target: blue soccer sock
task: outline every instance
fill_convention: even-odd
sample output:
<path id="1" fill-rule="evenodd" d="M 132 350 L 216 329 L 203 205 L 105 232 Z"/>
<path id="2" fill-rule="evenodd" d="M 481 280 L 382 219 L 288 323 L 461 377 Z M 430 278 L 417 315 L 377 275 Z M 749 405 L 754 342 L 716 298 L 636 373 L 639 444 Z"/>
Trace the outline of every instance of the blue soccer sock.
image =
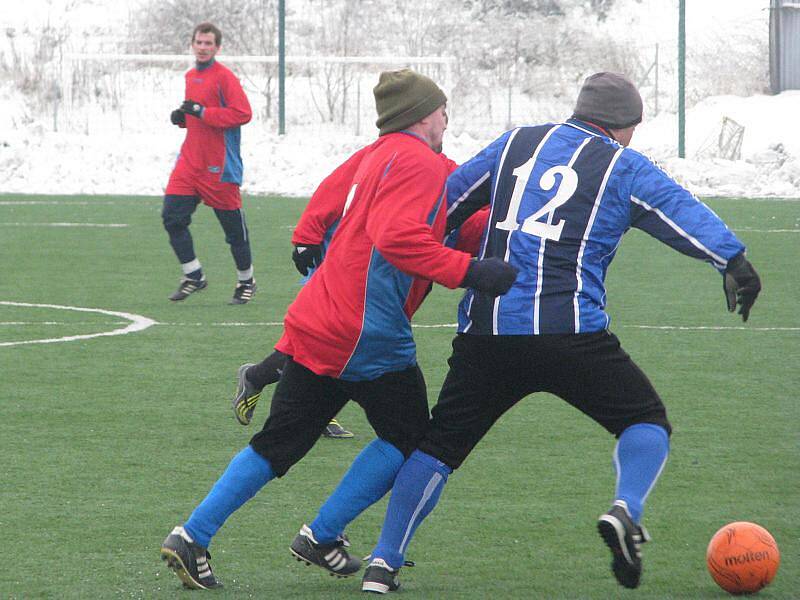
<path id="1" fill-rule="evenodd" d="M 275 474 L 268 460 L 259 454 L 249 445 L 233 458 L 225 471 L 202 502 L 196 507 L 184 527 L 195 542 L 207 548 L 212 538 L 231 514 L 251 498 L 267 483 L 274 478 Z"/>
<path id="2" fill-rule="evenodd" d="M 339 484 L 332 494 L 321 507 L 318 515 L 310 526 L 316 540 L 321 543 L 331 543 L 344 531 L 345 527 L 367 508 L 382 498 L 391 488 L 404 461 L 404 455 L 393 445 L 379 438 L 365 447 L 355 459 Z"/>
<path id="3" fill-rule="evenodd" d="M 396 478 L 378 544 L 372 554 L 372 558 L 381 558 L 393 569 L 398 569 L 403 565 L 405 551 L 418 526 L 433 509 L 438 501 L 448 477 L 453 470 L 432 456 L 416 450 L 403 465 Z"/>
<path id="4" fill-rule="evenodd" d="M 637 524 L 641 520 L 645 500 L 655 484 L 666 462 L 669 451 L 669 436 L 666 429 L 658 425 L 647 423 L 640 423 L 626 428 L 619 438 L 614 453 L 614 463 L 617 474 L 616 499 L 625 501 L 632 518 Z"/>

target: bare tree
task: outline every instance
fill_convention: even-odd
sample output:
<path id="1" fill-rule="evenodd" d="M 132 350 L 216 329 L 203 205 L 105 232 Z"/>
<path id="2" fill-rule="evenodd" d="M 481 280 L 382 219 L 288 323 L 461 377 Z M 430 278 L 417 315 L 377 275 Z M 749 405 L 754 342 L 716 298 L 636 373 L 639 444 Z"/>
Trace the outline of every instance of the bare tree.
<path id="1" fill-rule="evenodd" d="M 272 56 L 277 55 L 277 30 L 278 0 L 149 0 L 136 15 L 129 29 L 129 51 L 156 53 L 185 53 L 190 44 L 192 31 L 199 22 L 210 21 L 223 31 L 222 45 L 229 54 Z M 261 95 L 265 99 L 263 116 L 268 119 L 272 117 L 277 67 L 273 64 L 266 63 L 255 65 L 247 65 L 237 70 L 241 75 L 246 88 Z"/>

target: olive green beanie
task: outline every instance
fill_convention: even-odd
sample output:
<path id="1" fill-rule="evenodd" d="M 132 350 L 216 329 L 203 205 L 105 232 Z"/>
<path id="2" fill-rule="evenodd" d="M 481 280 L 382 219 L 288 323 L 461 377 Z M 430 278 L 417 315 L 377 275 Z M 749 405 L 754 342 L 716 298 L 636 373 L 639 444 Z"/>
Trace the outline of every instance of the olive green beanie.
<path id="1" fill-rule="evenodd" d="M 440 106 L 446 103 L 447 99 L 443 91 L 429 78 L 406 68 L 399 70 L 381 72 L 379 82 L 373 89 L 378 117 L 376 124 L 380 131 L 379 136 L 402 130 L 419 121 L 432 113 Z"/>

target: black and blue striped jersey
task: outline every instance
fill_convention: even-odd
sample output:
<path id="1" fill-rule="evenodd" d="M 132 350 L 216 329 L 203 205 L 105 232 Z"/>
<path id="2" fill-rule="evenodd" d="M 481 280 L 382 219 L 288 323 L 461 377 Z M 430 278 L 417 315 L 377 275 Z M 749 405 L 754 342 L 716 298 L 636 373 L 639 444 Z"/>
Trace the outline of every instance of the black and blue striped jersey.
<path id="1" fill-rule="evenodd" d="M 510 292 L 495 299 L 470 288 L 459 305 L 459 333 L 521 335 L 597 332 L 608 328 L 610 319 L 604 310 L 606 302 L 605 275 L 624 233 L 631 227 L 639 228 L 684 254 L 706 261 L 722 272 L 730 259 L 746 249 L 716 214 L 641 153 L 622 146 L 591 125 L 571 118 L 565 123 L 521 127 L 507 132 L 451 174 L 448 180 L 448 231 L 456 228 L 479 207 L 491 202 L 491 215 L 482 242 L 479 258 L 500 257 L 521 270 Z"/>

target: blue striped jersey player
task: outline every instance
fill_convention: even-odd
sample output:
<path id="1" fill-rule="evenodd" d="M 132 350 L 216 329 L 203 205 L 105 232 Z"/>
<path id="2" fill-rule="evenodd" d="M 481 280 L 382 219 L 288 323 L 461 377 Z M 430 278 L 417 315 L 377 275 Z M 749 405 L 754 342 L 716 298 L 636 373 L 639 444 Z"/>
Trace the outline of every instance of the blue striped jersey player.
<path id="1" fill-rule="evenodd" d="M 604 279 L 625 231 L 635 226 L 682 253 L 707 262 L 723 274 L 723 287 L 729 311 L 738 306 L 745 322 L 760 290 L 760 279 L 744 255 L 745 247 L 712 211 L 640 153 L 627 147 L 643 113 L 640 93 L 626 77 L 611 73 L 598 73 L 585 80 L 572 117 L 563 123 L 521 127 L 505 133 L 448 178 L 448 230 L 456 227 L 478 208 L 490 204 L 490 216 L 478 258 L 507 261 L 520 271 L 507 295 L 491 296 L 469 288 L 459 306 L 459 322 L 448 372 L 426 433 L 397 475 L 380 538 L 362 581 L 362 590 L 383 593 L 399 588 L 398 573 L 414 531 L 435 506 L 450 473 L 458 467 L 499 417 L 525 396 L 541 390 L 556 395 L 584 413 L 618 439 L 613 454 L 617 478 L 611 509 L 597 519 L 598 533 L 612 552 L 612 571 L 619 584 L 630 589 L 639 586 L 642 569 L 640 546 L 650 538 L 641 523 L 644 504 L 666 462 L 671 428 L 664 405 L 652 385 L 609 330 Z"/>
<path id="2" fill-rule="evenodd" d="M 523 127 L 508 132 L 459 169 L 448 179 L 449 227 L 454 227 L 477 207 L 491 202 L 490 226 L 479 256 L 504 258 L 521 271 L 508 294 L 490 299 L 470 289 L 459 306 L 459 333 L 518 335 L 597 332 L 608 328 L 610 318 L 604 311 L 606 300 L 605 275 L 624 233 L 631 227 L 641 229 L 684 254 L 707 261 L 723 273 L 730 259 L 744 252 L 744 247 L 723 222 L 707 207 L 640 152 L 621 146 L 596 126 L 573 118 L 565 123 Z"/>

